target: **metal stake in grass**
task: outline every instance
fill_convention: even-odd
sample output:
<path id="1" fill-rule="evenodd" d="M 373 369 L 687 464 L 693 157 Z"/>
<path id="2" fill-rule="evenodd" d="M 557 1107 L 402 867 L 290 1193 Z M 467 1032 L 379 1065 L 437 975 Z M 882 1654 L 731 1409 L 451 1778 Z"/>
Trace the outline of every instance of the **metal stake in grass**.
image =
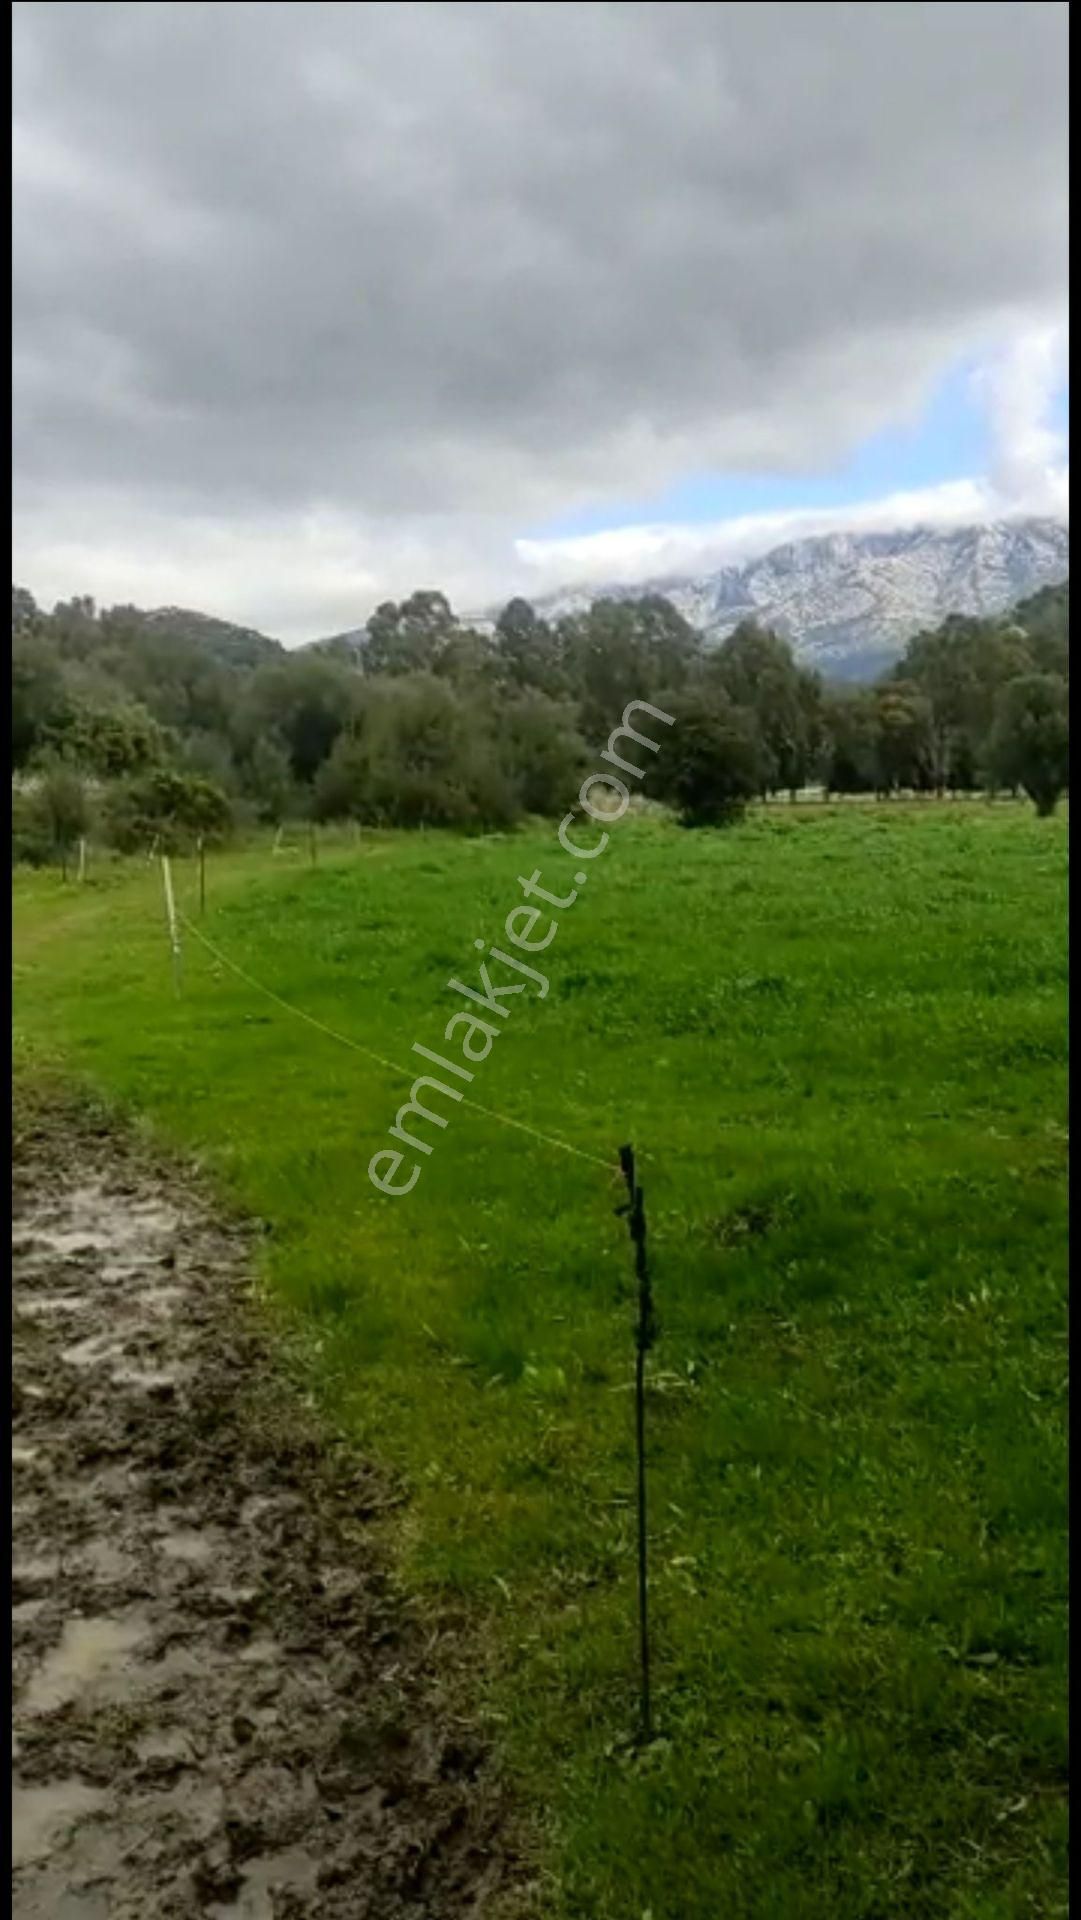
<path id="1" fill-rule="evenodd" d="M 181 992 L 181 974 L 182 964 L 179 931 L 172 882 L 171 869 L 169 857 L 163 852 L 160 857 L 167 924 L 172 958 L 174 986 L 177 997 Z"/>
<path id="2" fill-rule="evenodd" d="M 645 1356 L 657 1336 L 646 1250 L 646 1227 L 643 1190 L 636 1180 L 634 1150 L 629 1144 L 620 1148 L 620 1165 L 628 1190 L 628 1202 L 616 1211 L 627 1216 L 630 1236 L 635 1249 L 635 1264 L 638 1287 L 638 1320 L 636 1332 L 636 1416 L 639 1633 L 641 1738 L 648 1741 L 652 1738 L 648 1612 L 646 1466 L 645 1431 Z"/>
<path id="3" fill-rule="evenodd" d="M 199 907 L 200 915 L 205 914 L 206 896 L 205 838 L 201 832 L 197 840 L 197 845 L 199 868 Z"/>

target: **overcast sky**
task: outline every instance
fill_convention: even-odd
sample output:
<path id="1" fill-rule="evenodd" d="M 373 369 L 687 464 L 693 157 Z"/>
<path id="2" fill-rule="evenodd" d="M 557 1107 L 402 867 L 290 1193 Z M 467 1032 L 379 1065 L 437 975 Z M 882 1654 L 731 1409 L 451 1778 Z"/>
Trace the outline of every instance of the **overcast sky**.
<path id="1" fill-rule="evenodd" d="M 440 584 L 464 607 L 581 578 L 639 577 L 670 564 L 706 564 L 820 527 L 1065 509 L 1066 8 L 1057 4 L 433 4 L 53 4 L 14 6 L 14 575 L 44 602 L 85 590 L 102 600 L 192 604 L 297 640 L 359 624 L 379 598 Z"/>

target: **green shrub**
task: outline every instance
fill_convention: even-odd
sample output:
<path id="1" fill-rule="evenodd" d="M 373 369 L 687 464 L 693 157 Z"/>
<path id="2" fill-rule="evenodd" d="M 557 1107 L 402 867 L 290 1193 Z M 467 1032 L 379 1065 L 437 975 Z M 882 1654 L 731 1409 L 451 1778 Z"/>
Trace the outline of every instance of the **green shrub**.
<path id="1" fill-rule="evenodd" d="M 227 836 L 234 822 L 229 799 L 219 787 L 199 776 L 161 769 L 143 777 L 115 784 L 107 796 L 103 815 L 108 839 L 122 852 L 134 852 L 156 841 L 164 851 L 178 851 L 190 846 L 201 835 L 208 840 L 220 840 Z"/>

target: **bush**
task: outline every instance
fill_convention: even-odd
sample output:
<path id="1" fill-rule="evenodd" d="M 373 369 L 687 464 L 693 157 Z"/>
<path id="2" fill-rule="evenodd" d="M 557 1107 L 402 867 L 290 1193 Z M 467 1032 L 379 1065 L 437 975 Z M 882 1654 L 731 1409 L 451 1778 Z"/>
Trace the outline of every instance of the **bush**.
<path id="1" fill-rule="evenodd" d="M 109 839 L 121 852 L 135 852 L 156 841 L 165 852 L 187 849 L 200 835 L 209 840 L 219 840 L 227 835 L 234 821 L 229 800 L 222 790 L 199 776 L 159 769 L 146 777 L 116 784 L 107 795 L 104 812 L 105 826 Z"/>
<path id="2" fill-rule="evenodd" d="M 86 706 L 76 708 L 59 724 L 50 729 L 48 735 L 65 759 L 107 779 L 139 774 L 163 764 L 172 744 L 171 737 L 141 704 L 131 703 L 125 706 L 102 710 Z"/>
<path id="3" fill-rule="evenodd" d="M 35 793 L 13 788 L 12 801 L 12 861 L 37 867 L 45 866 L 56 860 L 57 849 Z"/>
<path id="4" fill-rule="evenodd" d="M 429 674 L 381 677 L 368 684 L 353 731 L 341 734 L 316 776 L 313 799 L 314 816 L 323 820 L 350 817 L 376 825 L 448 827 L 474 829 L 512 824 L 518 810 L 517 797 L 496 742 L 493 718 L 483 702 L 467 700 L 448 684 Z"/>
<path id="5" fill-rule="evenodd" d="M 522 810 L 528 814 L 559 817 L 566 811 L 590 762 L 586 746 L 576 727 L 573 706 L 531 691 L 505 701 L 499 716 L 500 751 L 506 774 Z"/>
<path id="6" fill-rule="evenodd" d="M 718 694 L 706 705 L 695 699 L 673 703 L 676 725 L 670 751 L 667 747 L 662 776 L 666 793 L 676 805 L 683 826 L 729 826 L 743 817 L 748 801 L 762 791 L 768 760 L 752 715 Z"/>
<path id="7" fill-rule="evenodd" d="M 1050 816 L 1069 783 L 1069 706 L 1067 682 L 1057 674 L 1032 674 L 1015 677 L 1003 687 L 996 706 L 989 756 L 992 775 L 1008 786 L 1021 786 L 1033 801 L 1040 816 Z"/>

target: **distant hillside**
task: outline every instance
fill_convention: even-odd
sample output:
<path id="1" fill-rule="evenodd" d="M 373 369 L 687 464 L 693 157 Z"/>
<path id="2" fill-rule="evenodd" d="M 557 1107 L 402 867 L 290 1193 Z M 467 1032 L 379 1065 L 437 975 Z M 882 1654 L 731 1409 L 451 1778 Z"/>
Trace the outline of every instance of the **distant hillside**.
<path id="1" fill-rule="evenodd" d="M 174 607 L 165 607 L 142 612 L 140 616 L 143 626 L 157 637 L 193 645 L 217 663 L 234 668 L 255 667 L 286 652 L 281 643 L 256 630 L 234 624 L 194 610 Z"/>
<path id="2" fill-rule="evenodd" d="M 587 611 L 546 622 L 522 602 L 508 606 L 494 636 L 469 630 L 439 591 L 421 590 L 374 616 L 362 647 L 355 631 L 292 651 L 256 631 L 184 609 L 99 608 L 80 595 L 45 612 L 18 586 L 12 592 L 12 770 L 21 783 L 16 857 L 46 861 L 99 817 L 121 852 L 150 844 L 164 821 L 178 835 L 222 831 L 242 819 L 352 818 L 374 824 L 490 828 L 564 808 L 588 764 L 589 748 L 631 700 L 659 699 L 680 722 L 667 783 L 650 790 L 677 805 L 690 824 L 720 823 L 757 795 L 823 782 L 833 792 L 974 790 L 993 781 L 1024 789 L 1048 813 L 1068 783 L 1068 586 L 1044 586 L 991 617 L 959 614 L 956 572 L 947 619 L 911 633 L 873 689 L 833 685 L 830 663 L 855 657 L 810 651 L 815 671 L 760 619 L 744 619 L 725 639 L 705 638 L 660 594 L 596 601 Z M 795 562 L 806 575 L 814 570 L 805 546 Z"/>
<path id="3" fill-rule="evenodd" d="M 535 607 L 548 619 L 583 610 L 598 598 L 632 599 L 647 591 L 663 594 L 708 641 L 718 642 L 745 618 L 756 618 L 790 640 L 799 659 L 836 679 L 872 679 L 900 655 L 908 638 L 920 629 L 934 627 L 950 614 L 996 615 L 1046 585 L 1060 583 L 1068 574 L 1069 530 L 1064 523 L 1048 519 L 1025 519 L 952 529 L 921 528 L 893 533 L 841 533 L 789 542 L 742 566 L 729 566 L 698 576 L 669 577 L 634 586 L 567 590 L 538 600 Z"/>
<path id="4" fill-rule="evenodd" d="M 325 638 L 306 643 L 299 651 L 319 653 L 331 658 L 356 666 L 360 664 L 366 640 L 366 628 L 360 627 Z"/>

